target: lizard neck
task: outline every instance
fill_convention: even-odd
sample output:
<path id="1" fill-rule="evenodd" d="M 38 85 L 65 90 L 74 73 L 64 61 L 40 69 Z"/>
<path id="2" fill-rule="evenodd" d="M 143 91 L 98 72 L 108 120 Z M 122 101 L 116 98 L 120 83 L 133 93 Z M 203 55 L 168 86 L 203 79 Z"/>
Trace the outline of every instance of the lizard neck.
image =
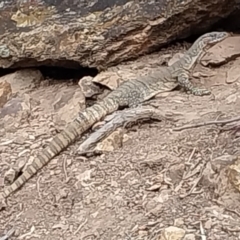
<path id="1" fill-rule="evenodd" d="M 184 70 L 189 71 L 194 67 L 198 60 L 199 59 L 205 54 L 205 49 L 207 48 L 208 44 L 206 44 L 202 37 L 199 37 L 194 43 L 185 53 L 184 56 L 170 66 L 169 65 L 169 69 L 173 76 L 175 76 L 178 72 L 178 70 Z"/>

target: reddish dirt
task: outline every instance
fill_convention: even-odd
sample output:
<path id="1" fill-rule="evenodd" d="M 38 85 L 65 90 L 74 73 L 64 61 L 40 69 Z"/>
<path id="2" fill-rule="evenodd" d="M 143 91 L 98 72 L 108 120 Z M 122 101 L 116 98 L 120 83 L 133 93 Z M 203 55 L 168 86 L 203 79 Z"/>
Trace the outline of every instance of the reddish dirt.
<path id="1" fill-rule="evenodd" d="M 219 67 L 209 68 L 206 77 L 201 77 L 202 81 L 194 80 L 197 85 L 212 89 L 213 95 L 201 97 L 189 95 L 182 91 L 173 91 L 150 101 L 166 115 L 172 117 L 174 121 L 152 122 L 137 125 L 128 129 L 129 140 L 120 148 L 108 153 L 87 158 L 78 155 L 76 151 L 81 141 L 76 142 L 54 159 L 7 200 L 8 205 L 0 214 L 0 237 L 13 226 L 17 229 L 11 239 L 43 239 L 47 240 L 60 239 L 82 239 L 86 240 L 95 239 L 148 239 L 159 240 L 163 228 L 174 226 L 184 229 L 187 236 L 183 239 L 205 239 L 200 237 L 201 223 L 208 240 L 239 239 L 240 205 L 240 193 L 231 185 L 225 170 L 239 154 L 240 142 L 237 133 L 222 130 L 222 126 L 213 125 L 173 132 L 174 127 L 213 120 L 230 118 L 240 115 L 240 82 L 238 78 L 230 84 L 225 83 L 228 70 L 238 65 L 239 60 L 235 59 Z M 26 94 L 33 98 L 29 100 L 25 95 L 21 95 L 24 102 L 28 100 L 31 106 L 14 117 L 8 115 L 1 118 L 0 160 L 2 186 L 4 173 L 18 161 L 24 161 L 48 142 L 55 133 L 55 129 L 62 128 L 66 122 L 58 121 L 63 104 L 57 110 L 49 107 L 55 96 L 54 91 L 66 93 L 60 101 L 68 103 L 69 111 L 73 112 L 67 96 L 72 95 L 79 89 L 77 85 L 45 80 Z M 146 67 L 154 67 L 151 62 L 158 62 L 163 54 L 176 52 L 168 49 L 160 53 L 147 56 L 129 64 L 132 71 L 139 72 L 132 67 L 140 63 Z M 196 76 L 202 71 L 199 64 L 194 71 Z"/>

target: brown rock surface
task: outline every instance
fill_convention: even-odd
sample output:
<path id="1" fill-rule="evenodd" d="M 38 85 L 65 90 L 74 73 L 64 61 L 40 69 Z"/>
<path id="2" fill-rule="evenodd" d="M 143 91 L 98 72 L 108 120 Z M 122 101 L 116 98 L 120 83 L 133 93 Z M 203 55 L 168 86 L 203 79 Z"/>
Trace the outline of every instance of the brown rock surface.
<path id="1" fill-rule="evenodd" d="M 232 60 L 238 58 L 240 55 L 240 36 L 238 35 L 234 35 L 236 36 L 229 37 L 218 44 L 217 44 L 210 49 L 205 56 L 201 59 L 201 63 L 205 66 L 210 65 L 219 65 L 224 63 L 228 61 L 228 60 Z"/>
<path id="2" fill-rule="evenodd" d="M 42 0 L 28 1 L 21 1 L 9 0 L 2 3 L 0 10 L 0 67 L 44 65 L 67 65 L 72 68 L 77 68 L 79 64 L 83 66 L 96 67 L 99 69 L 105 68 L 131 58 L 137 57 L 153 50 L 173 40 L 186 37 L 191 34 L 205 31 L 220 19 L 226 17 L 235 10 L 239 5 L 238 1 L 230 0 L 197 0 L 177 1 L 173 0 L 149 1 L 106 0 L 76 1 L 65 0 L 53 1 Z"/>
<path id="3" fill-rule="evenodd" d="M 36 69 L 22 69 L 17 71 L 16 71 L 13 73 L 7 74 L 1 77 L 0 78 L 0 83 L 5 81 L 9 82 L 10 85 L 11 83 L 12 92 L 14 93 L 18 93 L 21 95 L 28 92 L 28 91 L 32 91 L 39 83 L 40 85 L 40 81 L 43 80 L 43 77 L 40 71 Z"/>

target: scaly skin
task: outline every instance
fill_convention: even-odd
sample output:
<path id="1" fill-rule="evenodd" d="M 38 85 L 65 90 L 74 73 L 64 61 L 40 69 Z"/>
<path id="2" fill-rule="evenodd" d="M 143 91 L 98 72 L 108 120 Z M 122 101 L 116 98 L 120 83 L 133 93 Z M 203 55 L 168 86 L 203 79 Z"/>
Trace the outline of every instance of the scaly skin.
<path id="1" fill-rule="evenodd" d="M 207 48 L 212 46 L 228 37 L 230 34 L 226 32 L 212 32 L 205 34 L 198 38 L 191 47 L 180 60 L 175 63 L 171 66 L 169 68 L 172 78 L 177 80 L 180 86 L 194 95 L 202 96 L 211 94 L 210 90 L 204 89 L 195 88 L 189 80 L 190 72 L 192 70 L 196 63 L 198 59 L 202 57 L 202 55 L 204 55 Z"/>
<path id="2" fill-rule="evenodd" d="M 166 89 L 169 91 L 168 83 L 175 82 L 175 86 L 179 84 L 188 91 L 195 95 L 206 95 L 210 94 L 210 91 L 196 88 L 190 83 L 189 78 L 190 71 L 204 52 L 207 47 L 221 41 L 230 35 L 225 32 L 211 32 L 200 37 L 186 53 L 183 57 L 171 66 L 169 67 L 154 71 L 152 75 L 147 76 L 127 81 L 122 84 L 115 90 L 108 95 L 104 100 L 89 107 L 70 123 L 66 127 L 63 131 L 56 135 L 46 148 L 43 149 L 37 156 L 31 165 L 30 164 L 18 179 L 5 189 L 0 198 L 5 199 L 11 194 L 19 188 L 39 170 L 64 149 L 72 143 L 84 132 L 88 129 L 95 123 L 107 115 L 115 111 L 120 107 L 134 107 L 139 105 L 143 102 L 148 100 Z"/>

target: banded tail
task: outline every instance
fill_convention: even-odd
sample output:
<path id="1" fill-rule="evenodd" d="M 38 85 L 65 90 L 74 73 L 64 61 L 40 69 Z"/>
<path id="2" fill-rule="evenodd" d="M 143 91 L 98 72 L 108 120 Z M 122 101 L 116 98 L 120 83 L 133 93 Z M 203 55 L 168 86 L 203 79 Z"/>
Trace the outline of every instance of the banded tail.
<path id="1" fill-rule="evenodd" d="M 5 188 L 3 192 L 0 196 L 0 199 L 7 197 L 18 189 L 39 170 L 45 165 L 54 157 L 57 155 L 64 149 L 72 143 L 84 132 L 88 129 L 95 123 L 108 114 L 113 112 L 118 109 L 118 104 L 116 100 L 112 95 L 108 96 L 102 102 L 94 104 L 94 105 L 88 108 L 84 111 L 76 118 L 66 126 L 66 128 L 56 135 L 48 145 L 48 146 L 41 151 L 34 160 L 18 178 L 9 186 Z"/>

